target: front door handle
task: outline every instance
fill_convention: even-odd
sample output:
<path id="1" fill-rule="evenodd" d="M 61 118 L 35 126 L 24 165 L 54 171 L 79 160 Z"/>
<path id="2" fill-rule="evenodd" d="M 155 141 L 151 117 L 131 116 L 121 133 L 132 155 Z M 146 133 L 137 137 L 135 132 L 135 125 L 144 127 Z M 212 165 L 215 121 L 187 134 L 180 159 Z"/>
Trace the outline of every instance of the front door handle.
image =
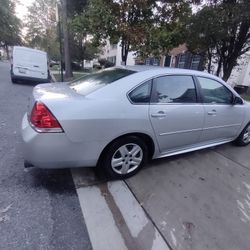
<path id="1" fill-rule="evenodd" d="M 156 118 L 161 118 L 166 117 L 166 113 L 163 111 L 159 111 L 159 112 L 151 114 L 151 117 Z"/>
<path id="2" fill-rule="evenodd" d="M 209 111 L 208 114 L 209 115 L 216 115 L 216 110 L 211 110 L 213 111 Z"/>

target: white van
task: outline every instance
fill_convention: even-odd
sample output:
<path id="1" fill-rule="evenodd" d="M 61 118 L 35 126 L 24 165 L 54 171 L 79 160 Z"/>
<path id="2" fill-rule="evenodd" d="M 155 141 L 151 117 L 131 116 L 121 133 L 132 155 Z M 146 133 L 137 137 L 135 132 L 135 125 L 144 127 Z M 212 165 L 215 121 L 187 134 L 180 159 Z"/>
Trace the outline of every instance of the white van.
<path id="1" fill-rule="evenodd" d="M 25 47 L 15 46 L 14 45 L 12 54 L 11 73 L 11 79 L 13 83 L 15 83 L 19 80 L 24 80 L 36 82 L 49 82 L 48 66 L 47 53 L 43 51 L 38 50 Z"/>

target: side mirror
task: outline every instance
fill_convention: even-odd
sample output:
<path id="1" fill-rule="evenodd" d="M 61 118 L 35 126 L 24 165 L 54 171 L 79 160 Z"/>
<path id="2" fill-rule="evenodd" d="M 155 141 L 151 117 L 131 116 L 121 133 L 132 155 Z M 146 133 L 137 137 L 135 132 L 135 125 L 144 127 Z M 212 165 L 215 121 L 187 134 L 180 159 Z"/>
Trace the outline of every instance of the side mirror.
<path id="1" fill-rule="evenodd" d="M 238 96 L 234 96 L 233 99 L 232 104 L 234 105 L 238 104 L 242 105 L 243 104 L 243 100 L 239 97 Z"/>

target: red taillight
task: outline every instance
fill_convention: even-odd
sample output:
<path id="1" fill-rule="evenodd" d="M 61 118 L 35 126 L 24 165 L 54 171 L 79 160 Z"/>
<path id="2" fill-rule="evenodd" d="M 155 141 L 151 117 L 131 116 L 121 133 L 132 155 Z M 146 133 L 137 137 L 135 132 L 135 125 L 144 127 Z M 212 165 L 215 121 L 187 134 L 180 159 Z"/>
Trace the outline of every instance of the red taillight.
<path id="1" fill-rule="evenodd" d="M 62 132 L 62 128 L 58 121 L 57 120 L 47 107 L 41 102 L 36 102 L 33 107 L 30 117 L 30 120 L 31 124 L 41 132 Z"/>

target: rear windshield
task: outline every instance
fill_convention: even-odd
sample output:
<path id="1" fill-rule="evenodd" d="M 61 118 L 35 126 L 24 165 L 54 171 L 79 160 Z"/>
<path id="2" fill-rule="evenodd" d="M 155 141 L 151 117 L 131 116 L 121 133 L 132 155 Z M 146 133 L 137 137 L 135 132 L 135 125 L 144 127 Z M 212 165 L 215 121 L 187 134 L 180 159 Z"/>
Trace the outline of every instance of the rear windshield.
<path id="1" fill-rule="evenodd" d="M 107 69 L 86 75 L 80 78 L 69 83 L 69 86 L 73 89 L 78 93 L 84 95 L 90 94 L 91 93 L 100 88 L 104 87 L 104 86 L 113 82 L 117 80 L 125 77 L 131 74 L 135 73 L 135 71 L 124 69 L 117 68 L 113 68 L 111 69 Z"/>

